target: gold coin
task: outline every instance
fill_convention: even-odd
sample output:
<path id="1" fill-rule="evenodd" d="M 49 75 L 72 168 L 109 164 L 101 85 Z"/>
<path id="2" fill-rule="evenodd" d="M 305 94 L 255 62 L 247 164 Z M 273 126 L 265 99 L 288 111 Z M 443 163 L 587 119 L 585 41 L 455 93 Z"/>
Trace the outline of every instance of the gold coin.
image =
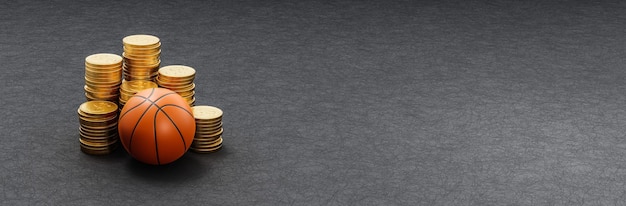
<path id="1" fill-rule="evenodd" d="M 123 51 L 124 53 L 142 55 L 160 55 L 161 49 L 161 43 L 159 43 L 151 47 L 137 47 L 127 46 L 123 46 Z"/>
<path id="2" fill-rule="evenodd" d="M 193 81 L 183 82 L 168 82 L 161 80 L 159 76 L 157 74 L 155 81 L 159 86 L 164 87 L 170 88 L 173 90 L 189 91 L 194 89 L 195 87 Z"/>
<path id="3" fill-rule="evenodd" d="M 108 101 L 115 102 L 119 96 L 118 94 L 112 94 L 96 93 L 86 92 L 87 95 L 85 96 L 88 98 L 95 99 L 94 101 L 100 100 L 101 101 Z"/>
<path id="4" fill-rule="evenodd" d="M 159 81 L 157 76 L 157 84 L 162 87 L 169 88 L 172 90 L 185 91 L 190 91 L 195 89 L 195 85 L 193 82 L 183 83 L 178 83 L 164 82 L 160 80 Z"/>
<path id="5" fill-rule="evenodd" d="M 82 112 L 84 112 L 88 114 L 107 114 L 112 113 L 117 111 L 118 107 L 115 103 L 107 101 L 88 101 L 90 102 L 85 102 L 80 105 L 79 108 Z"/>
<path id="6" fill-rule="evenodd" d="M 117 113 L 101 114 L 88 114 L 80 110 L 80 109 L 81 108 L 77 109 L 77 114 L 78 112 L 79 117 L 83 117 L 97 119 L 102 119 L 102 118 L 106 119 L 117 116 Z"/>
<path id="7" fill-rule="evenodd" d="M 116 120 L 118 119 L 117 115 L 107 115 L 104 117 L 93 117 L 83 116 L 79 114 L 79 120 L 80 118 L 81 122 L 84 122 L 88 124 L 94 123 L 111 124 L 118 121 Z M 114 114 L 117 114 L 117 112 L 114 112 Z"/>
<path id="8" fill-rule="evenodd" d="M 102 71 L 118 69 L 122 67 L 123 63 L 123 59 L 122 62 L 110 65 L 95 65 L 87 62 L 84 64 L 85 68 L 85 69 L 96 70 L 104 70 Z"/>
<path id="9" fill-rule="evenodd" d="M 126 61 L 123 65 L 123 68 L 126 69 L 154 69 L 155 71 L 159 69 L 157 68 L 161 66 L 160 65 L 161 61 L 159 60 L 158 62 L 153 65 L 138 65 L 128 64 Z"/>
<path id="10" fill-rule="evenodd" d="M 84 125 L 80 125 L 79 128 L 79 130 L 81 130 L 85 132 L 86 133 L 92 134 L 101 133 L 115 133 L 117 129 L 117 123 L 103 127 L 92 127 Z"/>
<path id="11" fill-rule="evenodd" d="M 223 117 L 219 117 L 217 118 L 208 120 L 196 119 L 195 120 L 197 127 L 206 128 L 212 128 L 216 127 L 221 126 Z"/>
<path id="12" fill-rule="evenodd" d="M 79 127 L 79 134 L 82 136 L 89 138 L 94 138 L 103 139 L 108 138 L 114 136 L 118 134 L 117 127 L 111 128 L 113 129 L 103 130 L 90 130 L 96 132 L 90 132 L 85 129 L 81 127 Z"/>
<path id="13" fill-rule="evenodd" d="M 100 156 L 103 155 L 107 155 L 113 152 L 117 147 L 113 148 L 114 149 L 108 148 L 104 150 L 94 150 L 87 148 L 83 147 L 83 145 L 81 145 L 81 151 L 86 154 L 91 155 L 96 155 Z"/>
<path id="14" fill-rule="evenodd" d="M 80 145 L 82 151 L 88 154 L 94 154 L 101 155 L 108 154 L 118 148 L 120 144 L 117 143 L 109 145 L 110 146 L 100 147 L 94 147 L 87 145 L 86 145 L 81 142 L 79 145 Z"/>
<path id="15" fill-rule="evenodd" d="M 194 141 L 205 142 L 210 142 L 215 141 L 220 138 L 222 138 L 222 135 L 215 136 L 211 137 L 204 137 L 200 135 L 195 135 L 194 137 Z"/>
<path id="16" fill-rule="evenodd" d="M 155 82 L 143 80 L 134 80 L 132 81 L 127 81 L 123 83 L 122 84 L 121 88 L 126 90 L 127 91 L 131 91 L 135 93 L 142 90 L 153 88 L 157 88 L 158 86 Z"/>
<path id="17" fill-rule="evenodd" d="M 222 125 L 221 117 L 217 119 L 213 120 L 195 120 L 196 122 L 196 127 L 199 128 L 212 128 L 221 127 Z"/>
<path id="18" fill-rule="evenodd" d="M 151 54 L 147 54 L 131 53 L 124 52 L 123 51 L 122 56 L 129 59 L 138 60 L 151 59 L 155 60 L 159 60 L 160 58 L 160 50 L 156 52 Z"/>
<path id="19" fill-rule="evenodd" d="M 79 133 L 81 139 L 82 139 L 95 142 L 100 142 L 113 141 L 119 139 L 119 135 L 116 133 L 105 136 L 91 135 L 83 133 Z"/>
<path id="20" fill-rule="evenodd" d="M 159 60 L 145 59 L 140 59 L 142 60 L 136 59 L 131 59 L 125 58 L 124 60 L 127 65 L 136 66 L 149 66 L 154 65 L 159 62 Z"/>
<path id="21" fill-rule="evenodd" d="M 89 93 L 93 95 L 106 96 L 114 95 L 118 95 L 119 93 L 118 89 L 120 88 L 118 86 L 106 87 L 94 87 L 86 85 L 84 87 L 84 91 Z"/>
<path id="22" fill-rule="evenodd" d="M 218 108 L 213 106 L 202 105 L 200 106 L 195 106 L 191 108 L 195 119 L 198 120 L 211 120 L 219 118 L 223 116 L 223 112 L 222 110 Z"/>
<path id="23" fill-rule="evenodd" d="M 153 47 L 156 45 L 160 43 L 160 39 L 157 37 L 152 35 L 140 34 L 136 34 L 138 35 L 133 35 L 127 36 L 122 39 L 124 46 L 129 47 L 134 47 L 132 48 L 139 47 L 149 47 L 147 48 Z"/>
<path id="24" fill-rule="evenodd" d="M 96 148 L 107 147 L 111 145 L 116 144 L 118 141 L 118 139 L 114 139 L 108 140 L 105 139 L 101 140 L 90 140 L 79 138 L 79 142 L 87 146 Z"/>
<path id="25" fill-rule="evenodd" d="M 223 128 L 221 128 L 216 132 L 211 132 L 197 131 L 195 132 L 195 136 L 203 138 L 208 138 L 218 136 L 223 134 Z"/>
<path id="26" fill-rule="evenodd" d="M 170 66 L 165 66 L 160 68 L 159 70 L 159 74 L 162 75 L 166 77 L 179 78 L 183 78 L 187 77 L 194 76 L 196 72 L 192 67 L 181 65 L 168 65 Z"/>
<path id="27" fill-rule="evenodd" d="M 221 138 L 217 138 L 219 139 L 209 142 L 200 142 L 194 141 L 195 144 L 192 145 L 193 147 L 202 149 L 203 148 L 212 148 L 217 146 L 221 144 L 222 144 L 223 139 Z"/>
<path id="28" fill-rule="evenodd" d="M 197 124 L 196 125 L 196 131 L 203 132 L 217 132 L 222 128 L 222 124 L 221 123 L 214 126 L 205 126 Z"/>
<path id="29" fill-rule="evenodd" d="M 121 63 L 122 59 L 119 55 L 107 53 L 97 53 L 99 54 L 94 54 L 86 57 L 85 59 L 85 63 L 91 65 L 97 66 L 101 66 L 116 65 Z"/>
<path id="30" fill-rule="evenodd" d="M 115 122 L 110 124 L 102 126 L 96 126 L 89 124 L 80 124 L 80 127 L 87 131 L 92 131 L 94 132 L 101 131 L 103 132 L 115 129 L 118 125 L 118 122 Z"/>
<path id="31" fill-rule="evenodd" d="M 200 148 L 190 147 L 190 150 L 197 153 L 211 153 L 219 151 L 223 146 L 223 144 L 220 144 L 212 148 Z"/>
<path id="32" fill-rule="evenodd" d="M 87 93 L 85 93 L 86 100 L 89 101 L 108 101 L 113 102 L 117 101 L 117 97 L 113 96 L 115 97 L 105 98 L 100 98 L 94 97 Z"/>
<path id="33" fill-rule="evenodd" d="M 222 139 L 221 136 L 217 136 L 216 138 L 206 138 L 194 139 L 193 144 L 200 145 L 209 145 L 214 144 L 221 140 Z"/>
<path id="34" fill-rule="evenodd" d="M 179 84 L 188 84 L 192 83 L 195 78 L 195 75 L 188 76 L 184 77 L 176 77 L 164 76 L 163 74 L 159 74 L 159 78 L 162 82 L 166 83 Z"/>

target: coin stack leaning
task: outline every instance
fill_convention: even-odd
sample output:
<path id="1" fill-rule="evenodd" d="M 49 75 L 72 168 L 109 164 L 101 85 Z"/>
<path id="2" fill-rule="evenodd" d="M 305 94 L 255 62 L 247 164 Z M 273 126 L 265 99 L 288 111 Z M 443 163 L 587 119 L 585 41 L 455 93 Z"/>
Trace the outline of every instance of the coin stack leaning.
<path id="1" fill-rule="evenodd" d="M 223 111 L 217 107 L 209 106 L 192 106 L 192 112 L 196 122 L 196 132 L 190 150 L 199 153 L 209 153 L 217 151 L 222 148 L 223 142 L 222 136 L 223 132 L 222 121 Z"/>
<path id="2" fill-rule="evenodd" d="M 122 75 L 122 59 L 119 55 L 106 53 L 100 53 L 91 55 L 85 58 L 85 83 L 84 90 L 87 101 L 98 100 L 117 102 Z"/>
<path id="3" fill-rule="evenodd" d="M 151 88 L 157 88 L 158 86 L 155 82 L 144 80 L 132 80 L 130 81 L 123 81 L 120 87 L 120 95 L 119 99 L 120 109 L 121 110 L 127 101 L 135 94 L 140 91 Z"/>
<path id="4" fill-rule="evenodd" d="M 124 77 L 125 81 L 136 80 L 146 80 L 153 81 L 157 75 L 157 71 L 160 65 L 161 42 L 159 38 L 151 35 L 146 35 L 141 34 L 137 35 L 133 35 L 123 38 L 123 51 L 124 63 L 123 67 Z"/>
<path id="5" fill-rule="evenodd" d="M 115 150 L 120 145 L 116 143 L 119 141 L 117 129 L 118 119 L 118 107 L 116 103 L 105 101 L 89 101 L 80 105 L 78 109 L 78 114 L 80 126 L 79 131 L 80 136 L 79 139 L 81 151 L 87 154 L 96 155 L 103 155 L 108 154 Z"/>
<path id="6" fill-rule="evenodd" d="M 195 103 L 195 86 L 194 82 L 196 70 L 191 67 L 182 65 L 170 65 L 162 67 L 158 71 L 158 75 L 156 81 L 159 86 L 160 87 L 172 90 L 182 96 L 187 102 L 192 107 Z"/>

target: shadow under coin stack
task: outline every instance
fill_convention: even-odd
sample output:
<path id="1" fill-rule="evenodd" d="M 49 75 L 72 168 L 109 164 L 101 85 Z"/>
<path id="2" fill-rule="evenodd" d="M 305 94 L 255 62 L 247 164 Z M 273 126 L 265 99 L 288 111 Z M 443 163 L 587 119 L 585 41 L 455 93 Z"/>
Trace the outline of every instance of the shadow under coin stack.
<path id="1" fill-rule="evenodd" d="M 85 84 L 84 89 L 86 98 L 88 101 L 97 100 L 101 100 L 114 102 L 118 102 L 119 90 L 122 76 L 122 59 L 119 55 L 106 53 L 100 53 L 91 55 L 85 58 Z"/>
<path id="2" fill-rule="evenodd" d="M 160 39 L 151 35 L 143 35 L 133 35 L 123 38 L 123 51 L 124 63 L 123 67 L 124 77 L 125 81 L 138 80 L 144 80 L 153 81 L 156 76 L 161 60 L 160 61 L 161 46 Z"/>
<path id="3" fill-rule="evenodd" d="M 120 111 L 128 100 L 134 95 L 138 92 L 147 89 L 153 88 L 157 88 L 158 86 L 155 82 L 144 80 L 133 80 L 129 81 L 123 81 L 120 87 L 120 96 L 119 101 L 120 107 Z"/>
<path id="4" fill-rule="evenodd" d="M 192 112 L 196 122 L 196 131 L 194 139 L 190 148 L 190 150 L 199 153 L 209 153 L 217 151 L 222 148 L 223 139 L 222 138 L 223 131 L 222 122 L 222 118 L 223 114 L 222 110 L 216 107 L 210 106 L 192 106 Z"/>
<path id="5" fill-rule="evenodd" d="M 119 146 L 117 143 L 119 140 L 117 128 L 118 120 L 118 107 L 115 103 L 107 101 L 89 101 L 80 105 L 78 111 L 79 121 L 80 125 L 79 130 L 80 135 L 79 139 L 81 151 L 87 154 L 96 155 L 102 155 L 109 154 Z"/>
<path id="6" fill-rule="evenodd" d="M 183 97 L 191 107 L 195 104 L 195 86 L 194 82 L 196 70 L 191 67 L 182 65 L 170 65 L 160 68 L 158 71 L 158 76 L 156 79 L 157 84 L 161 87 L 171 90 L 177 93 Z"/>

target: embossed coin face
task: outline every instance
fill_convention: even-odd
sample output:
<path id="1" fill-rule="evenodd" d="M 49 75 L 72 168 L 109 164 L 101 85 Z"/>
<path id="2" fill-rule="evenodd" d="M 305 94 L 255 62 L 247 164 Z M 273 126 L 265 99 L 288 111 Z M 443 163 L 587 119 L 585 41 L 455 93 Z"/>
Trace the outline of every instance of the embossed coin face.
<path id="1" fill-rule="evenodd" d="M 100 53 L 98 54 L 94 54 L 86 57 L 85 60 L 86 64 L 90 65 L 103 66 L 116 65 L 121 64 L 123 60 L 121 56 L 115 54 L 105 53 Z"/>
<path id="2" fill-rule="evenodd" d="M 115 103 L 107 101 L 89 101 L 80 105 L 79 109 L 85 113 L 90 114 L 96 114 L 94 115 L 101 114 L 107 114 L 118 111 L 118 107 Z"/>
<path id="3" fill-rule="evenodd" d="M 134 80 L 130 81 L 127 81 L 122 83 L 122 88 L 128 91 L 135 92 L 135 93 L 142 90 L 152 88 L 157 88 L 158 86 L 155 82 L 151 81 L 143 80 Z"/>
<path id="4" fill-rule="evenodd" d="M 194 76 L 196 72 L 192 67 L 181 65 L 168 65 L 170 66 L 166 66 L 159 69 L 159 74 L 164 76 L 165 77 L 181 78 Z"/>
<path id="5" fill-rule="evenodd" d="M 142 34 L 137 34 L 139 35 L 133 35 L 123 38 L 123 44 L 126 46 L 147 47 L 153 46 L 158 44 L 161 40 L 159 38 L 155 36 Z"/>
<path id="6" fill-rule="evenodd" d="M 195 119 L 200 120 L 211 120 L 219 118 L 223 115 L 223 111 L 220 109 L 216 107 L 203 105 L 198 105 L 200 106 L 195 106 L 191 108 Z"/>

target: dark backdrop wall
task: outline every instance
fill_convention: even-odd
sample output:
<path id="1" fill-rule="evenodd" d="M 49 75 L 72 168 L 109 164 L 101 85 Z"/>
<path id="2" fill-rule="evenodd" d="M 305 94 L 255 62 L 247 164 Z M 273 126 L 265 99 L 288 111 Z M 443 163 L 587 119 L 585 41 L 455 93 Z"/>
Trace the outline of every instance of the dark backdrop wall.
<path id="1" fill-rule="evenodd" d="M 626 4 L 622 1 L 504 1 L 185 1 L 1 1 L 0 12 L 0 205 L 395 205 L 626 205 L 626 127 L 625 92 Z M 85 100 L 83 92 L 84 57 L 101 52 L 122 54 L 122 37 L 134 34 L 158 35 L 162 43 L 162 65 L 183 64 L 196 68 L 197 104 L 213 105 L 224 109 L 224 149 L 209 155 L 189 153 L 170 165 L 154 167 L 133 160 L 123 149 L 102 158 L 79 152 L 77 107 Z"/>

